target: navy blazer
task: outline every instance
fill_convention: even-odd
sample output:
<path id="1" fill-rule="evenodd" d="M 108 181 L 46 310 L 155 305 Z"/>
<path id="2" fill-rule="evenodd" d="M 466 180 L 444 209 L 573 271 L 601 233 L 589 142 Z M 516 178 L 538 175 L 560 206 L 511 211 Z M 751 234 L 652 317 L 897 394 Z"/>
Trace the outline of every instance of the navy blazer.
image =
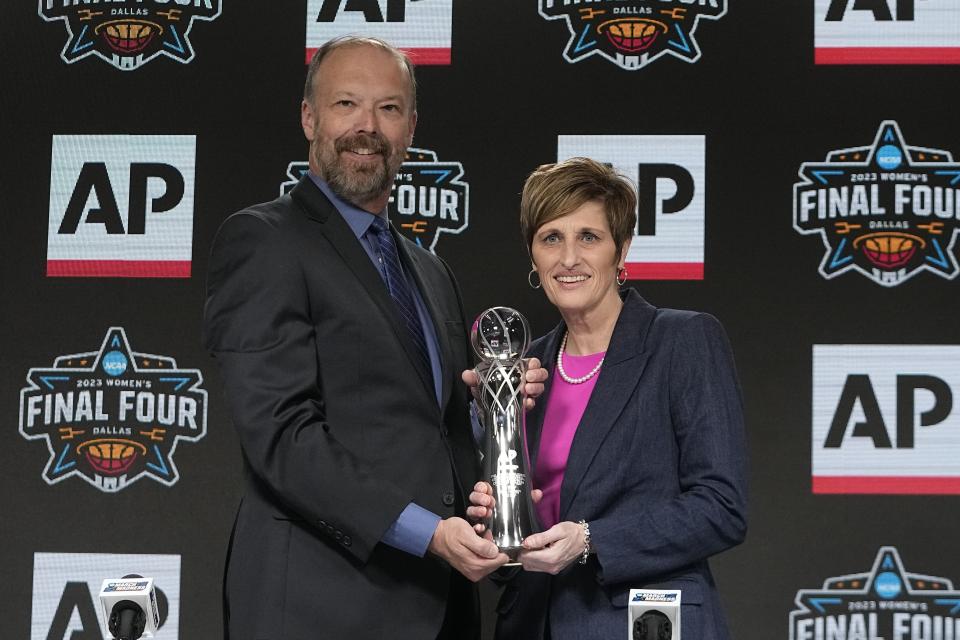
<path id="1" fill-rule="evenodd" d="M 682 637 L 698 640 L 726 640 L 730 637 L 707 558 L 742 542 L 746 533 L 747 455 L 740 391 L 729 342 L 720 323 L 709 314 L 655 308 L 629 288 L 594 389 L 572 443 L 560 495 L 559 521 L 589 521 L 595 553 L 585 566 L 575 563 L 557 575 L 523 571 L 508 583 L 498 605 L 498 639 L 539 640 L 548 619 L 552 640 L 627 638 L 627 599 L 630 588 L 681 589 Z M 528 447 L 535 470 L 544 413 L 549 401 L 551 381 L 527 420 Z M 532 345 L 531 352 L 551 371 L 566 327 L 562 323 Z"/>

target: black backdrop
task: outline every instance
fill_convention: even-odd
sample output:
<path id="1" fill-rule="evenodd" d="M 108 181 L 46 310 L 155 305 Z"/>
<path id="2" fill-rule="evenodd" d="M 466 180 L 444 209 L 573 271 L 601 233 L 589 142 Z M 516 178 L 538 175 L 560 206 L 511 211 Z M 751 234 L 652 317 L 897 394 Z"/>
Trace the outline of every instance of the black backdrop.
<path id="1" fill-rule="evenodd" d="M 6 428 L 0 445 L 2 558 L 0 637 L 46 639 L 49 627 L 37 626 L 37 553 L 175 554 L 180 556 L 180 638 L 209 637 L 220 632 L 220 582 L 225 546 L 240 491 L 240 451 L 222 402 L 218 370 L 200 346 L 199 331 L 208 249 L 219 223 L 236 209 L 275 197 L 290 162 L 306 159 L 306 146 L 299 127 L 306 3 L 226 2 L 215 22 L 195 22 L 190 35 L 197 57 L 187 65 L 162 57 L 125 72 L 91 56 L 68 65 L 59 57 L 67 35 L 61 23 L 43 22 L 31 1 L 5 4 L 2 23 L 3 229 L 2 297 L 4 310 L 0 410 Z M 695 65 L 667 56 L 638 71 L 625 71 L 596 55 L 571 65 L 561 55 L 569 34 L 562 23 L 542 20 L 535 0 L 455 2 L 452 26 L 452 65 L 418 68 L 420 119 L 414 144 L 463 165 L 469 194 L 470 227 L 458 235 L 441 235 L 435 251 L 450 263 L 462 286 L 469 316 L 497 303 L 522 309 L 539 336 L 558 320 L 541 294 L 526 287 L 527 262 L 515 219 L 523 179 L 535 165 L 556 160 L 558 134 L 703 134 L 706 138 L 706 223 L 704 280 L 631 282 L 654 305 L 707 310 L 722 320 L 735 348 L 744 393 L 752 462 L 750 531 L 746 543 L 713 561 L 736 638 L 790 637 L 790 615 L 798 589 L 818 588 L 828 577 L 868 571 L 880 546 L 894 545 L 908 570 L 960 580 L 960 557 L 953 553 L 959 513 L 952 495 L 814 495 L 811 489 L 812 350 L 814 344 L 955 344 L 956 281 L 925 273 L 889 289 L 851 272 L 827 281 L 816 271 L 825 251 L 819 239 L 797 235 L 792 226 L 792 191 L 801 162 L 822 160 L 833 149 L 871 145 L 882 120 L 897 120 L 908 144 L 960 151 L 954 92 L 958 77 L 955 66 L 815 66 L 813 3 L 732 0 L 722 20 L 700 22 L 695 34 L 703 55 Z M 57 356 L 96 350 L 112 326 L 124 327 L 134 351 L 168 355 L 181 367 L 201 370 L 209 397 L 206 437 L 176 449 L 180 480 L 169 487 L 146 477 L 116 493 L 102 492 L 76 476 L 49 485 L 41 476 L 51 452 L 17 433 L 18 405 L 28 369 L 51 366 Z M 53 136 L 80 134 L 196 134 L 192 276 L 188 278 L 46 277 L 45 254 Z M 60 599 L 61 581 L 46 598 Z M 485 588 L 487 610 L 494 594 Z"/>

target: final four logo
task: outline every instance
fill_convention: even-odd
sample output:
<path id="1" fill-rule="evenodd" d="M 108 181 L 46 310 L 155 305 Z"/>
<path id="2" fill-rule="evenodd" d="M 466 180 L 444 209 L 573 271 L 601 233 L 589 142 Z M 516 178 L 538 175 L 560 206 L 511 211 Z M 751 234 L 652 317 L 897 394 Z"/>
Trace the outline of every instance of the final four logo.
<path id="1" fill-rule="evenodd" d="M 459 234 L 467 228 L 469 223 L 469 185 L 461 180 L 465 170 L 460 162 L 438 161 L 436 152 L 424 149 L 408 148 L 404 162 L 395 179 L 392 194 L 387 205 L 389 218 L 405 236 L 433 253 L 441 233 Z M 309 168 L 307 162 L 292 162 L 288 167 L 289 180 L 281 184 L 281 195 L 292 189 Z"/>
<path id="2" fill-rule="evenodd" d="M 794 227 L 800 234 L 820 234 L 826 250 L 819 271 L 827 280 L 852 269 L 884 286 L 893 288 L 924 270 L 949 280 L 955 278 L 960 270 L 953 251 L 960 223 L 960 163 L 954 163 L 950 151 L 906 145 L 896 121 L 883 121 L 872 145 L 829 152 L 825 161 L 802 163 L 799 173 L 802 180 L 794 185 Z"/>
<path id="3" fill-rule="evenodd" d="M 803 589 L 797 592 L 795 603 L 797 607 L 790 615 L 790 640 L 822 640 L 826 638 L 907 640 L 922 639 L 960 639 L 960 592 L 955 591 L 951 581 L 944 578 L 906 572 L 896 547 L 881 547 L 870 571 L 825 579 L 822 589 Z"/>
<path id="4" fill-rule="evenodd" d="M 180 369 L 173 358 L 131 351 L 123 328 L 113 327 L 108 332 L 99 350 L 58 357 L 50 368 L 32 368 L 27 375 L 29 386 L 21 390 L 19 430 L 26 439 L 44 439 L 51 454 L 42 477 L 51 485 L 75 475 L 106 492 L 117 492 L 145 475 L 167 486 L 175 484 L 180 477 L 172 458 L 179 440 L 197 442 L 206 434 L 206 391 L 201 388 L 202 376 L 198 369 Z"/>
<path id="5" fill-rule="evenodd" d="M 726 14 L 726 0 L 540 0 L 539 14 L 549 20 L 565 19 L 571 35 L 563 57 L 569 62 L 574 63 L 596 53 L 627 70 L 640 69 L 668 54 L 690 63 L 696 62 L 702 54 L 693 35 L 701 18 L 715 20 Z"/>
<path id="6" fill-rule="evenodd" d="M 47 21 L 62 20 L 66 25 L 68 39 L 61 54 L 62 59 L 68 64 L 90 55 L 96 55 L 121 70 L 133 70 L 161 55 L 166 55 L 181 63 L 189 63 L 195 55 L 188 36 L 194 20 L 213 20 L 220 15 L 222 0 L 105 0 L 98 2 L 71 0 L 39 0 L 38 14 Z"/>

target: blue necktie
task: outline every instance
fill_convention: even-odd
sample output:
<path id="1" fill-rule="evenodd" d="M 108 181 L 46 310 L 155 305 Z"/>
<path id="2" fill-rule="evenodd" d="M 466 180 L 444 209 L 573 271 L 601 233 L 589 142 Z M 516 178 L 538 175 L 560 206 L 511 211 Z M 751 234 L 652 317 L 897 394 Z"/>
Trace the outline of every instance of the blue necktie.
<path id="1" fill-rule="evenodd" d="M 372 235 L 382 261 L 382 275 L 386 282 L 390 294 L 400 315 L 404 321 L 415 346 L 415 350 L 420 354 L 425 371 L 429 374 L 431 370 L 430 362 L 423 329 L 411 289 L 404 275 L 395 243 L 386 221 L 375 215 L 368 231 Z"/>

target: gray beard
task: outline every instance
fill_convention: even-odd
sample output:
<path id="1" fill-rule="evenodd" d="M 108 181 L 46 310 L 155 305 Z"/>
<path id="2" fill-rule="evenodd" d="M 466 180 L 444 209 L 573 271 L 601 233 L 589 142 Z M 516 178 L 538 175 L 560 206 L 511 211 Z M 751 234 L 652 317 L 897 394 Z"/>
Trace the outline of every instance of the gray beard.
<path id="1" fill-rule="evenodd" d="M 378 140 L 381 161 L 370 167 L 355 169 L 348 168 L 340 159 L 340 152 L 350 147 L 341 141 L 335 141 L 332 149 L 327 144 L 318 144 L 315 149 L 314 158 L 321 178 L 327 183 L 335 194 L 342 199 L 357 205 L 376 199 L 389 192 L 396 174 L 402 162 L 402 157 L 393 159 L 394 149 L 382 139 Z M 397 167 L 390 167 L 394 163 Z"/>

